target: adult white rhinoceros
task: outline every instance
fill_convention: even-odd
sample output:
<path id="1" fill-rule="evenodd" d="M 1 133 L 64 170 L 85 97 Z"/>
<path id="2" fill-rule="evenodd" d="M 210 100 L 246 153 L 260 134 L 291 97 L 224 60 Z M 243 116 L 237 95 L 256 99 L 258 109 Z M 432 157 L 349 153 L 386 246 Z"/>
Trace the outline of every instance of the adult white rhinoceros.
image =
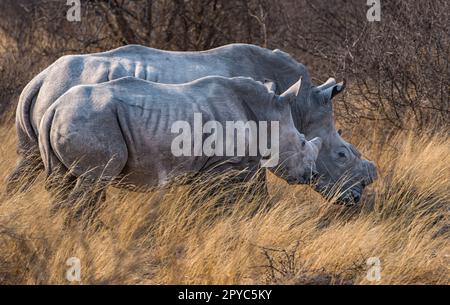
<path id="1" fill-rule="evenodd" d="M 269 158 L 278 160 L 267 168 L 291 184 L 307 184 L 315 170 L 315 161 L 321 146 L 321 139 L 317 137 L 308 142 L 294 125 L 291 113 L 291 105 L 299 91 L 300 81 L 281 95 L 277 95 L 261 83 L 245 77 L 229 78 L 210 76 L 185 84 L 173 85 L 150 82 L 131 77 L 127 77 L 100 84 L 76 86 L 64 94 L 46 111 L 39 128 L 39 146 L 44 165 L 48 176 L 63 177 L 67 172 L 78 179 L 73 193 L 80 197 L 80 193 L 92 193 L 96 181 L 117 182 L 116 186 L 142 190 L 164 185 L 182 176 L 190 176 L 204 173 L 221 174 L 236 169 L 239 173 L 239 181 L 245 181 L 256 174 L 263 164 L 268 162 L 260 152 L 240 154 L 239 137 L 234 127 L 232 133 L 224 136 L 217 126 L 228 126 L 232 121 L 246 123 L 248 134 L 243 132 L 245 151 L 249 152 L 258 146 L 257 139 L 266 135 L 265 127 L 261 128 L 256 122 L 276 122 L 277 131 L 271 129 L 271 134 L 264 142 L 266 147 L 277 146 L 277 152 Z M 206 150 L 206 143 L 211 136 L 216 151 L 212 155 L 205 152 L 193 154 L 196 146 L 194 133 L 189 130 L 195 129 L 199 115 L 206 122 L 214 123 L 210 135 L 199 144 Z M 176 140 L 179 127 L 188 125 L 188 140 L 182 145 L 187 154 L 179 154 Z"/>
<path id="2" fill-rule="evenodd" d="M 316 190 L 327 196 L 333 195 L 339 189 L 339 202 L 358 202 L 365 186 L 371 183 L 376 177 L 376 168 L 373 163 L 362 159 L 360 154 L 353 146 L 342 139 L 334 127 L 331 99 L 345 88 L 343 83 L 336 84 L 335 79 L 329 79 L 324 85 L 314 87 L 306 67 L 299 63 L 286 53 L 279 50 L 271 50 L 248 44 L 231 44 L 211 50 L 198 52 L 176 52 L 159 50 L 137 45 L 126 46 L 106 52 L 82 55 L 70 55 L 62 57 L 34 78 L 25 88 L 20 97 L 16 115 L 16 125 L 18 136 L 18 151 L 20 158 L 15 170 L 9 177 L 8 190 L 16 189 L 15 182 L 20 181 L 25 171 L 29 176 L 28 182 L 42 169 L 40 158 L 29 157 L 38 155 L 37 151 L 38 127 L 45 112 L 62 94 L 74 86 L 81 84 L 92 84 L 104 82 L 127 76 L 131 76 L 160 83 L 183 83 L 210 75 L 218 75 L 226 77 L 245 76 L 261 81 L 268 79 L 274 82 L 277 94 L 283 92 L 301 76 L 303 81 L 299 96 L 292 108 L 293 119 L 297 129 L 309 139 L 320 136 L 323 140 L 323 146 L 317 160 L 317 168 L 321 178 L 315 186 Z"/>

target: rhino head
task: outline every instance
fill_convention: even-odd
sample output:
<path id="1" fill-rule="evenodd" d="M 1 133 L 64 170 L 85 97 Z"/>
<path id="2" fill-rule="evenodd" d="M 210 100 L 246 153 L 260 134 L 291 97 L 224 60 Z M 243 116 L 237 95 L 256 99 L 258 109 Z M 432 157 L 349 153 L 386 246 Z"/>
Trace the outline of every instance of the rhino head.
<path id="1" fill-rule="evenodd" d="M 301 134 L 295 126 L 292 116 L 291 109 L 293 103 L 295 102 L 300 90 L 301 84 L 301 77 L 300 80 L 280 95 L 275 96 L 275 103 L 271 104 L 272 108 L 271 112 L 274 119 L 280 123 L 279 142 L 279 159 L 276 166 L 267 168 L 279 177 L 285 180 L 290 184 L 309 184 L 318 174 L 316 170 L 315 162 L 318 156 L 323 141 L 318 137 L 308 140 L 306 139 L 305 135 Z M 271 82 L 264 82 L 269 91 L 274 91 L 275 85 Z"/>
<path id="2" fill-rule="evenodd" d="M 319 177 L 314 187 L 319 193 L 328 198 L 335 197 L 337 202 L 350 205 L 359 203 L 364 189 L 368 185 L 372 183 L 377 177 L 377 171 L 374 163 L 363 159 L 360 152 L 351 144 L 345 141 L 341 136 L 340 132 L 336 131 L 333 119 L 333 115 L 332 98 L 345 89 L 345 82 L 337 83 L 332 77 L 326 82 L 319 86 L 314 86 L 310 83 L 305 83 L 295 104 L 295 111 L 293 108 L 293 115 L 296 120 L 296 125 L 299 130 L 306 135 L 308 139 L 319 137 L 322 139 L 322 147 L 316 161 L 316 165 Z"/>

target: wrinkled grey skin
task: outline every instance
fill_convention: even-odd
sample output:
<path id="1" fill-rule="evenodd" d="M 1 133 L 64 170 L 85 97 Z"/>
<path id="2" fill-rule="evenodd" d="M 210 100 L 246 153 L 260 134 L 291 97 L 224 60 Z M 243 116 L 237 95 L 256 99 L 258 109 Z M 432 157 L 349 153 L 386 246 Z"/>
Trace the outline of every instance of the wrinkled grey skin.
<path id="1" fill-rule="evenodd" d="M 75 85 L 100 83 L 126 76 L 132 76 L 160 83 L 183 83 L 210 75 L 218 75 L 227 77 L 246 76 L 261 81 L 268 79 L 274 82 L 277 94 L 286 91 L 302 75 L 302 88 L 292 108 L 294 123 L 299 131 L 309 139 L 320 135 L 324 141 L 324 146 L 318 158 L 318 170 L 321 177 L 316 189 L 324 195 L 330 195 L 328 191 L 334 189 L 345 176 L 347 182 L 337 201 L 357 202 L 365 186 L 376 179 L 376 169 L 373 163 L 361 159 L 360 154 L 337 134 L 333 122 L 331 98 L 344 89 L 343 84 L 336 84 L 335 80 L 318 87 L 313 85 L 306 67 L 296 61 L 289 55 L 279 50 L 270 50 L 247 44 L 231 44 L 219 48 L 200 52 L 179 52 L 163 51 L 136 45 L 130 45 L 106 52 L 83 55 L 71 55 L 62 57 L 34 78 L 25 88 L 20 97 L 16 115 L 16 125 L 18 136 L 18 152 L 22 157 L 15 170 L 10 176 L 11 182 L 23 172 L 28 169 L 31 162 L 24 156 L 37 150 L 38 126 L 45 111 L 65 92 Z M 345 157 L 338 156 L 344 151 Z"/>
<path id="2" fill-rule="evenodd" d="M 131 77 L 127 77 L 101 84 L 76 86 L 63 95 L 46 111 L 39 128 L 39 145 L 41 154 L 48 177 L 53 174 L 53 170 L 63 168 L 74 176 L 83 178 L 87 183 L 101 179 L 121 181 L 118 186 L 141 189 L 163 186 L 181 176 L 198 174 L 203 172 L 214 173 L 222 173 L 231 169 L 242 171 L 244 181 L 254 175 L 260 166 L 261 155 L 249 156 L 175 156 L 171 149 L 172 141 L 178 135 L 171 132 L 171 126 L 176 122 L 182 120 L 194 127 L 194 112 L 202 114 L 204 122 L 214 120 L 225 126 L 227 121 L 257 122 L 262 121 L 279 121 L 279 164 L 269 169 L 290 183 L 308 183 L 310 173 L 315 172 L 314 163 L 321 145 L 319 137 L 307 142 L 294 126 L 289 104 L 295 99 L 301 84 L 295 84 L 280 96 L 276 95 L 260 82 L 247 78 L 229 78 L 210 76 L 186 84 L 171 85 L 149 82 Z"/>

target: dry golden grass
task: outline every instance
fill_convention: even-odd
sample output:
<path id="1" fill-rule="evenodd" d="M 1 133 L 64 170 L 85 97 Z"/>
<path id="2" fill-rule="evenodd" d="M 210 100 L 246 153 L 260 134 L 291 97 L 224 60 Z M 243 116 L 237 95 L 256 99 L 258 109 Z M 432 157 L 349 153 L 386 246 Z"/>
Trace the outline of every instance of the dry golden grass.
<path id="1" fill-rule="evenodd" d="M 449 263 L 450 145 L 448 133 L 432 136 L 409 133 L 399 133 L 389 136 L 376 132 L 377 128 L 366 129 L 356 128 L 346 137 L 378 164 L 380 179 L 367 189 L 362 207 L 350 208 L 329 204 L 307 186 L 289 186 L 273 176 L 269 177 L 271 198 L 260 198 L 250 203 L 242 199 L 223 213 L 212 207 L 214 199 L 196 206 L 184 187 L 146 194 L 131 193 L 114 189 L 109 190 L 106 204 L 99 216 L 104 225 L 96 231 L 63 226 L 63 214 L 54 215 L 50 213 L 50 198 L 43 186 L 43 176 L 29 192 L 8 198 L 1 189 L 0 210 L 0 283 L 42 284 L 47 283 L 69 283 L 65 277 L 67 258 L 78 257 L 81 261 L 81 283 L 146 283 L 171 284 L 175 283 L 226 284 L 238 283 L 323 284 L 375 284 L 450 283 Z M 16 162 L 14 128 L 4 126 L 0 131 L 0 179 L 4 178 Z M 381 261 L 381 282 L 370 282 L 366 277 L 368 267 L 365 260 L 377 256 Z M 274 205 L 271 210 L 252 212 L 252 207 L 267 204 L 268 200 Z M 372 134 L 363 136 L 361 130 L 373 130 Z"/>

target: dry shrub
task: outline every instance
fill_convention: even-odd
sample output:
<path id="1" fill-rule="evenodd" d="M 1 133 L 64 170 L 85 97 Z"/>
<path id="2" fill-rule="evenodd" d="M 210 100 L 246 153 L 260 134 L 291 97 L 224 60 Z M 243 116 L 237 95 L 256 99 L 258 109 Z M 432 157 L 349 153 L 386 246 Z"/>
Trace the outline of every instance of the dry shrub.
<path id="1" fill-rule="evenodd" d="M 52 1 L 13 0 L 0 2 L 0 10 L 3 14 L 0 20 L 0 114 L 9 106 L 13 107 L 21 90 L 31 78 L 59 57 L 66 54 L 95 52 L 113 49 L 125 44 L 136 43 L 167 50 L 204 50 L 235 42 L 251 43 L 272 48 L 281 48 L 309 67 L 312 75 L 317 82 L 323 81 L 332 76 L 349 79 L 351 95 L 345 95 L 335 114 L 351 123 L 356 123 L 360 120 L 382 120 L 387 126 L 403 129 L 407 128 L 411 119 L 416 127 L 438 131 L 450 123 L 450 4 L 447 0 L 427 1 L 412 1 L 382 0 L 381 22 L 368 22 L 366 18 L 368 7 L 365 1 L 356 0 L 310 1 L 285 0 L 281 1 L 255 0 L 204 0 L 190 1 L 168 0 L 107 1 L 99 0 L 83 1 L 81 22 L 68 22 L 65 17 L 68 8 L 63 1 Z"/>
<path id="2" fill-rule="evenodd" d="M 368 8 L 365 1 L 353 0 L 347 1 L 334 0 L 330 1 L 282 1 L 286 7 L 294 7 L 289 15 L 289 37 L 284 44 L 287 49 L 309 66 L 322 81 L 331 75 L 336 75 L 351 81 L 351 99 L 344 99 L 344 107 L 339 108 L 339 114 L 350 122 L 362 119 L 383 120 L 385 124 L 401 129 L 410 127 L 410 120 L 414 121 L 415 127 L 438 130 L 450 123 L 450 3 L 444 0 L 432 1 L 413 1 L 381 0 L 381 22 L 367 22 L 366 15 Z M 357 96 L 358 102 L 354 103 Z"/>
<path id="3" fill-rule="evenodd" d="M 109 50 L 127 44 L 140 44 L 156 48 L 171 50 L 204 50 L 234 42 L 254 43 L 263 45 L 267 43 L 266 31 L 262 32 L 261 22 L 269 22 L 266 11 L 276 12 L 276 7 L 269 7 L 269 1 L 251 0 L 225 0 L 213 1 L 209 0 L 195 1 L 161 0 L 156 1 L 144 0 L 129 1 L 115 0 L 108 1 L 98 0 L 82 1 L 81 22 L 69 22 L 66 18 L 68 7 L 65 1 L 44 0 L 40 1 L 26 0 L 0 1 L 0 115 L 10 107 L 14 107 L 21 90 L 33 77 L 61 56 L 68 54 L 89 53 Z"/>

